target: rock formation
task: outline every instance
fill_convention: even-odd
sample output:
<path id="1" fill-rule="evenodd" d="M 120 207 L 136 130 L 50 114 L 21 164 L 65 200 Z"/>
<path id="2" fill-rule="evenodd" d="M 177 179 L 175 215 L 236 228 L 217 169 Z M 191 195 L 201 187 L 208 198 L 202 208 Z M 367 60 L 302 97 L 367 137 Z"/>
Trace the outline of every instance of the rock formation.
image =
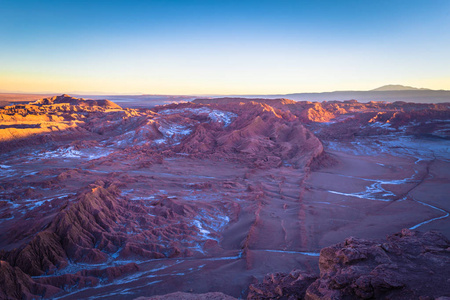
<path id="1" fill-rule="evenodd" d="M 450 262 L 450 241 L 440 234 L 435 232 L 429 232 L 423 233 L 404 229 L 400 232 L 389 236 L 383 241 L 358 239 L 353 237 L 347 238 L 344 242 L 324 248 L 320 252 L 319 264 L 321 276 L 317 279 L 312 275 L 305 274 L 297 269 L 289 274 L 273 274 L 267 275 L 262 283 L 251 285 L 247 299 L 305 299 L 309 300 L 330 299 L 441 299 L 450 295 L 448 284 L 450 273 L 446 267 Z"/>

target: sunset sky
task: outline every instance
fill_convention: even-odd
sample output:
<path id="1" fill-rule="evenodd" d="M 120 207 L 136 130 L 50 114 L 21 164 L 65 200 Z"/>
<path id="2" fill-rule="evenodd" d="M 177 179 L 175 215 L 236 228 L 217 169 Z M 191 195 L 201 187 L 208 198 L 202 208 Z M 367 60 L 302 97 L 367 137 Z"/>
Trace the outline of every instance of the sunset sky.
<path id="1" fill-rule="evenodd" d="M 450 0 L 330 1 L 313 0 L 303 1 L 264 0 L 250 1 L 217 0 L 203 1 L 87 1 L 43 1 L 0 0 L 0 92 L 35 92 L 129 94 L 257 94 L 330 91 L 339 90 L 368 90 L 387 84 L 399 84 L 436 89 L 450 89 Z"/>

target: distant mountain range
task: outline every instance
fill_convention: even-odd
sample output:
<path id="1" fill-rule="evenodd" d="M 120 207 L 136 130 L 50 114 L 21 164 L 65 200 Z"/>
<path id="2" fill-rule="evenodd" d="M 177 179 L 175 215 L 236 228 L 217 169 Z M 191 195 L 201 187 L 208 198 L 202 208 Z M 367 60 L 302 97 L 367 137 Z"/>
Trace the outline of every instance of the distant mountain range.
<path id="1" fill-rule="evenodd" d="M 285 98 L 297 101 L 309 101 L 314 102 L 356 100 L 360 102 L 379 101 L 393 102 L 398 101 L 421 103 L 442 103 L 446 102 L 450 103 L 450 90 L 433 90 L 422 88 L 418 88 L 407 86 L 390 84 L 368 91 L 340 91 L 316 93 L 267 94 L 239 95 L 171 95 L 103 95 L 81 94 L 75 96 L 91 99 L 107 99 L 112 101 L 123 107 L 130 107 L 134 108 L 143 107 L 149 107 L 176 102 L 180 102 L 191 101 L 197 98 L 220 98 L 227 97 L 250 98 L 264 98 L 268 99 Z M 12 102 L 24 102 L 52 96 L 52 94 L 30 94 L 8 93 L 0 93 L 0 106 L 6 105 Z"/>
<path id="2" fill-rule="evenodd" d="M 398 101 L 421 103 L 437 103 L 450 102 L 450 90 L 433 90 L 422 88 L 416 88 L 408 86 L 398 85 L 386 85 L 375 89 L 367 91 L 340 91 L 317 93 L 298 93 L 284 94 L 262 95 L 233 95 L 237 97 L 250 98 L 267 98 L 271 99 L 276 98 L 285 98 L 297 101 L 310 101 L 314 102 L 331 101 L 338 100 L 336 101 L 355 100 L 360 102 L 379 101 L 393 102 Z"/>

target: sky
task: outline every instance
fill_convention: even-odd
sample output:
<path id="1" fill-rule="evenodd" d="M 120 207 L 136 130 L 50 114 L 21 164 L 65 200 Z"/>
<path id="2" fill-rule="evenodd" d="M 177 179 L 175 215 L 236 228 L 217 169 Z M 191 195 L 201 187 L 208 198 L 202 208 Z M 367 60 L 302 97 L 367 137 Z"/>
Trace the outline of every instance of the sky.
<path id="1" fill-rule="evenodd" d="M 300 92 L 320 92 L 340 90 L 370 90 L 386 84 L 398 84 L 435 89 L 450 89 L 450 0 L 331 1 L 321 0 L 263 0 L 133 1 L 60 0 L 52 1 L 0 0 L 0 92 L 119 94 L 280 94 Z"/>

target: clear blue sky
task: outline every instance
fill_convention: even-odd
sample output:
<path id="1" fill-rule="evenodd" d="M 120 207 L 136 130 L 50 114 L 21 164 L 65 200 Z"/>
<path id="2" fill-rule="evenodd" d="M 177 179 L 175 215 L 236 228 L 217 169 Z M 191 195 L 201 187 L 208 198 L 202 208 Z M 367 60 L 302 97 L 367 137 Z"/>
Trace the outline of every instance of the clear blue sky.
<path id="1" fill-rule="evenodd" d="M 63 1 L 19 1 L 0 0 L 0 90 L 32 92 L 77 92 L 183 94 L 253 94 L 372 89 L 385 84 L 400 84 L 437 89 L 450 89 L 450 0 L 331 1 L 312 0 L 304 1 L 263 0 L 251 1 L 214 0 L 206 1 L 97 1 L 93 0 Z"/>

